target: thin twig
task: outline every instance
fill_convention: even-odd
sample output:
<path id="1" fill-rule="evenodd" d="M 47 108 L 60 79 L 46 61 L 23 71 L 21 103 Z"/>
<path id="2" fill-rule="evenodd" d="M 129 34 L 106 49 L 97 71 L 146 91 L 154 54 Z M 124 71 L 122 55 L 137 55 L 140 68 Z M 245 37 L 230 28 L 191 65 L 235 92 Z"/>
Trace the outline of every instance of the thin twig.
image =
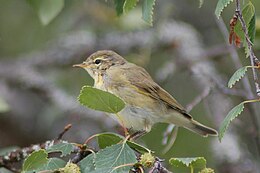
<path id="1" fill-rule="evenodd" d="M 248 30 L 245 21 L 241 12 L 240 4 L 240 0 L 236 0 L 236 10 L 235 12 L 238 17 L 240 22 L 242 26 L 242 29 L 244 33 L 245 39 L 246 40 L 249 51 L 249 55 L 251 64 L 253 66 L 258 66 L 260 63 L 260 61 L 258 59 L 255 55 L 253 50 L 252 43 L 249 37 Z M 258 77 L 256 73 L 256 69 L 252 68 L 253 76 L 256 90 L 256 94 L 259 98 L 260 96 L 260 88 L 259 81 Z"/>
<path id="2" fill-rule="evenodd" d="M 58 135 L 57 140 L 61 140 L 63 136 L 72 126 L 72 124 L 69 124 L 65 126 L 63 131 Z"/>
<path id="3" fill-rule="evenodd" d="M 186 111 L 189 112 L 194 108 L 192 107 L 194 107 L 198 104 L 209 95 L 211 90 L 210 87 L 206 87 L 208 88 L 205 88 L 203 92 L 199 95 L 190 103 L 186 106 Z"/>

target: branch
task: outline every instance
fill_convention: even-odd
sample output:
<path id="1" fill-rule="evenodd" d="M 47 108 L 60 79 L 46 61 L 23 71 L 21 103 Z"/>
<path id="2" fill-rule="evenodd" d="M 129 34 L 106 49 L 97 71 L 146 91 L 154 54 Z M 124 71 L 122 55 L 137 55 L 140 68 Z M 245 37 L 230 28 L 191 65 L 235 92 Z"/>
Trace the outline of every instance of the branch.
<path id="1" fill-rule="evenodd" d="M 55 144 L 62 143 L 68 143 L 67 141 L 59 140 L 51 140 L 40 144 L 35 144 L 28 147 L 23 148 L 19 149 L 17 149 L 3 156 L 0 156 L 0 168 L 3 167 L 7 168 L 8 169 L 13 171 L 17 169 L 12 166 L 15 162 L 16 163 L 20 162 L 31 154 L 31 153 L 40 149 L 44 149 L 48 148 L 53 145 Z M 75 147 L 74 152 L 78 153 L 79 149 Z M 18 169 L 17 171 L 19 172 Z"/>
<path id="2" fill-rule="evenodd" d="M 260 151 L 260 140 L 259 135 L 254 135 L 260 133 L 260 129 L 259 124 L 260 120 L 258 114 L 258 109 L 253 104 L 249 104 L 248 107 L 250 113 L 249 114 L 250 117 L 252 122 L 255 133 L 253 134 L 251 134 L 255 141 L 258 154 Z M 229 45 L 230 49 L 228 49 L 231 57 L 231 59 L 236 69 L 238 69 L 242 67 L 242 64 L 239 58 L 238 52 L 236 50 L 234 45 L 230 45 L 230 44 L 227 39 L 224 40 L 226 40 L 226 44 Z M 244 91 L 247 94 L 243 97 L 248 100 L 255 98 L 253 97 L 255 97 L 251 87 L 248 75 L 247 75 L 241 79 Z M 229 34 L 226 26 L 221 16 L 219 20 L 216 19 L 216 22 L 224 38 L 229 38 Z M 231 90 L 228 90 L 224 88 L 220 85 L 218 81 L 215 81 L 222 92 L 226 94 L 231 94 Z M 236 95 L 240 93 L 242 97 L 244 95 L 242 91 L 239 91 Z M 240 9 L 240 8 L 241 7 L 237 8 Z"/>
<path id="3" fill-rule="evenodd" d="M 14 150 L 2 156 L 0 156 L 0 168 L 3 167 L 14 172 L 21 172 L 13 166 L 14 163 L 18 163 L 20 162 L 29 156 L 31 153 L 40 149 L 46 149 L 56 144 L 61 143 L 68 143 L 67 141 L 61 140 L 62 136 L 72 127 L 71 124 L 69 124 L 65 126 L 63 131 L 59 134 L 57 139 L 55 140 L 49 140 L 39 144 L 34 144 L 28 147 L 17 149 Z M 86 152 L 84 148 L 84 152 L 83 153 L 83 148 L 75 146 L 73 153 L 77 153 L 75 157 L 71 160 L 75 160 L 76 156 L 80 155 L 81 156 L 86 156 L 86 155 L 91 152 Z"/>
<path id="4" fill-rule="evenodd" d="M 236 0 L 236 9 L 235 13 L 238 17 L 242 26 L 242 29 L 244 33 L 244 35 L 246 39 L 247 45 L 249 49 L 249 53 L 251 65 L 254 66 L 260 66 L 260 62 L 256 56 L 255 55 L 252 47 L 253 45 L 251 41 L 250 40 L 248 33 L 248 29 L 247 29 L 245 21 L 241 12 L 240 4 L 240 0 Z M 256 90 L 256 94 L 259 98 L 260 96 L 260 88 L 259 81 L 258 77 L 256 73 L 256 69 L 252 68 L 254 81 Z"/>
<path id="5" fill-rule="evenodd" d="M 203 92 L 199 95 L 193 100 L 192 101 L 192 102 L 187 105 L 186 108 L 187 112 L 189 112 L 198 104 L 210 94 L 211 89 L 210 87 L 206 87 Z"/>

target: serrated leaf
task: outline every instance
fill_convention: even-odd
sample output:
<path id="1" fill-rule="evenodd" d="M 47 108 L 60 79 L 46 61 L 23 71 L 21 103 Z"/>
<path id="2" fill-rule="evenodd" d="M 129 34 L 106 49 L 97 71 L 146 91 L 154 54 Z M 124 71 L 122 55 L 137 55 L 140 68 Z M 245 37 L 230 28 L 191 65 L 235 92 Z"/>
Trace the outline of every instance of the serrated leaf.
<path id="1" fill-rule="evenodd" d="M 73 144 L 69 143 L 61 143 L 53 145 L 51 147 L 47 148 L 46 152 L 47 151 L 49 153 L 56 152 L 60 152 L 62 153 L 61 156 L 62 157 L 67 155 L 71 153 L 72 152 L 74 147 Z"/>
<path id="2" fill-rule="evenodd" d="M 118 16 L 122 15 L 124 10 L 123 8 L 124 6 L 125 0 L 114 0 L 115 8 L 116 8 L 116 12 Z"/>
<path id="3" fill-rule="evenodd" d="M 243 67 L 239 69 L 233 74 L 228 83 L 228 87 L 231 88 L 232 88 L 234 84 L 240 80 L 241 78 L 245 76 L 246 72 L 248 67 L 246 66 L 244 67 Z"/>
<path id="4" fill-rule="evenodd" d="M 232 0 L 219 0 L 216 7 L 215 12 L 215 16 L 216 14 L 217 18 L 219 18 L 221 14 L 225 7 L 226 7 L 232 2 L 234 1 Z"/>
<path id="5" fill-rule="evenodd" d="M 253 43 L 255 34 L 255 8 L 253 4 L 252 4 L 250 0 L 245 6 L 242 11 L 242 14 L 245 21 L 246 26 L 248 30 L 249 37 L 252 43 Z M 242 26 L 240 22 L 239 22 L 235 25 L 234 30 L 235 34 L 236 33 L 243 43 L 243 46 L 246 47 L 247 47 L 247 45 L 245 41 L 245 37 L 244 32 L 242 29 Z"/>
<path id="6" fill-rule="evenodd" d="M 98 140 L 99 148 L 102 149 L 106 148 L 107 147 L 117 144 L 124 139 L 123 136 L 117 135 L 119 134 L 111 133 L 102 133 L 97 136 Z"/>
<path id="7" fill-rule="evenodd" d="M 123 8 L 124 13 L 126 13 L 133 9 L 136 5 L 138 1 L 139 0 L 125 0 L 123 7 Z"/>
<path id="8" fill-rule="evenodd" d="M 128 172 L 130 168 L 130 166 L 123 166 L 122 165 L 133 163 L 133 164 L 137 162 L 136 157 L 134 151 L 125 143 L 121 143 L 123 144 L 117 144 L 106 148 L 96 153 L 96 157 L 95 161 L 96 169 L 100 169 L 107 168 L 107 170 L 112 169 L 117 171 L 114 172 Z M 117 168 L 118 166 L 121 166 L 123 167 Z"/>
<path id="9" fill-rule="evenodd" d="M 79 166 L 82 173 L 88 173 L 95 170 L 94 160 L 95 156 L 93 152 L 92 154 L 89 155 L 83 159 L 79 162 Z"/>
<path id="10" fill-rule="evenodd" d="M 248 34 L 251 42 L 254 43 L 256 31 L 256 18 L 255 13 L 254 15 L 249 23 L 248 30 Z M 246 57 L 249 57 L 250 55 L 250 51 L 246 42 L 245 40 L 244 43 Z"/>
<path id="11" fill-rule="evenodd" d="M 4 101 L 6 100 L 3 100 L 0 96 L 0 113 L 2 113 L 6 112 L 10 110 L 9 105 Z"/>
<path id="12" fill-rule="evenodd" d="M 47 156 L 48 158 L 48 154 L 45 150 L 41 149 L 42 150 L 35 151 L 28 156 L 25 160 L 22 167 L 22 172 L 31 171 L 38 170 L 36 169 L 40 168 L 45 165 L 48 161 Z"/>
<path id="13" fill-rule="evenodd" d="M 145 21 L 150 25 L 152 25 L 153 21 L 153 13 L 155 2 L 155 0 L 143 0 L 142 13 L 142 17 L 144 21 Z"/>
<path id="14" fill-rule="evenodd" d="M 103 91 L 89 86 L 84 86 L 81 91 L 79 96 L 78 99 L 81 104 L 90 108 L 93 109 L 110 113 L 117 113 L 122 110 L 125 106 L 125 103 L 118 97 L 108 92 Z"/>
<path id="15" fill-rule="evenodd" d="M 171 158 L 169 161 L 170 164 L 176 167 L 186 167 L 201 168 L 205 168 L 206 166 L 206 159 L 203 157 L 195 157 L 193 158 Z"/>
<path id="16" fill-rule="evenodd" d="M 39 171 L 54 170 L 65 167 L 66 163 L 64 160 L 57 158 L 52 158 L 48 159 L 48 162 L 41 168 L 37 169 L 37 173 Z"/>
<path id="17" fill-rule="evenodd" d="M 219 133 L 219 140 L 221 141 L 231 121 L 235 119 L 244 109 L 244 102 L 241 103 L 233 108 L 228 114 L 223 121 L 220 126 Z"/>
<path id="18" fill-rule="evenodd" d="M 64 6 L 64 0 L 27 0 L 35 9 L 36 10 L 42 24 L 44 25 L 48 25 L 61 11 Z"/>

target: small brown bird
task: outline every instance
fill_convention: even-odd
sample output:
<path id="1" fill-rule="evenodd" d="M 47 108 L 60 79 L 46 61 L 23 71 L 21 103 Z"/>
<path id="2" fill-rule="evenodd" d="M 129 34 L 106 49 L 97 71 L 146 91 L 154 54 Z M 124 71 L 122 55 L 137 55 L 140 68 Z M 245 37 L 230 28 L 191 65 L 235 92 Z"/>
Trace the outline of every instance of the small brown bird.
<path id="1" fill-rule="evenodd" d="M 171 123 L 185 128 L 203 136 L 214 135 L 218 135 L 217 131 L 202 124 L 194 120 L 190 114 L 166 91 L 159 86 L 151 77 L 145 69 L 127 61 L 115 52 L 108 50 L 96 51 L 91 55 L 81 64 L 74 65 L 74 67 L 80 67 L 86 70 L 94 80 L 94 87 L 111 93 L 121 98 L 126 104 L 125 108 L 119 112 L 120 118 L 119 122 L 122 121 L 125 127 L 138 133 L 149 132 L 154 124 L 160 122 L 167 123 Z"/>

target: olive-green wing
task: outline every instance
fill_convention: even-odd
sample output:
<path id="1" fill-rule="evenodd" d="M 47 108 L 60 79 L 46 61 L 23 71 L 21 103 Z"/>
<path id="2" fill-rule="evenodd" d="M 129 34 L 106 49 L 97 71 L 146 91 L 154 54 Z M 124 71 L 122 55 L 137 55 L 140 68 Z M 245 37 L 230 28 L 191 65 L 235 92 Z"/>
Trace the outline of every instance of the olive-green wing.
<path id="1" fill-rule="evenodd" d="M 179 112 L 189 118 L 192 118 L 186 111 L 183 107 L 183 106 L 178 103 L 168 92 L 161 88 L 158 84 L 154 82 L 150 75 L 142 68 L 138 66 L 134 66 L 134 69 L 135 73 L 131 73 L 131 74 L 128 72 L 134 70 L 132 69 L 127 69 L 128 73 L 125 73 L 126 76 L 130 83 L 138 88 L 142 93 L 146 94 L 151 97 L 166 104 L 167 107 L 175 110 Z"/>

